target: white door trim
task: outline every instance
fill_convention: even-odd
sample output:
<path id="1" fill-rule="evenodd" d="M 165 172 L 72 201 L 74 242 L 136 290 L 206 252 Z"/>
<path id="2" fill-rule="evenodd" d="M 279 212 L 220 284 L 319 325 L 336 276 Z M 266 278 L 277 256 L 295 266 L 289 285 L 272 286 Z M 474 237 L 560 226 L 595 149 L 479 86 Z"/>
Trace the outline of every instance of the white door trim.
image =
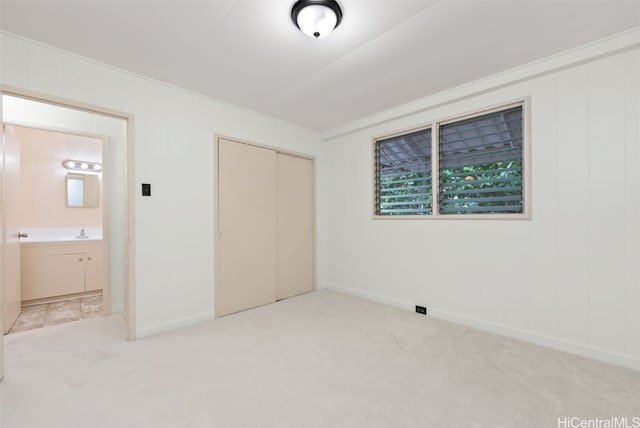
<path id="1" fill-rule="evenodd" d="M 136 329 L 135 256 L 135 211 L 134 198 L 135 194 L 134 153 L 134 115 L 132 114 L 64 98 L 6 85 L 0 85 L 0 93 L 28 99 L 38 102 L 55 105 L 96 114 L 103 115 L 118 119 L 125 120 L 127 124 L 127 145 L 126 149 L 127 157 L 126 173 L 127 191 L 127 227 L 126 236 L 128 245 L 125 266 L 126 278 L 124 298 L 125 302 L 125 316 L 127 323 L 127 340 L 136 340 Z"/>

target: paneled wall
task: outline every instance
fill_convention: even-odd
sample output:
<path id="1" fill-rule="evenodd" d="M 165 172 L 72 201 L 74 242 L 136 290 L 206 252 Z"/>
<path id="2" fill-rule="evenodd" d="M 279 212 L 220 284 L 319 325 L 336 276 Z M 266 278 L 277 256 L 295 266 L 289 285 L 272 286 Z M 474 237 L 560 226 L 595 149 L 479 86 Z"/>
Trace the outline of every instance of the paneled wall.
<path id="1" fill-rule="evenodd" d="M 123 111 L 135 115 L 135 183 L 152 182 L 154 195 L 148 199 L 135 194 L 136 296 L 139 337 L 211 317 L 213 308 L 213 136 L 217 133 L 317 156 L 319 284 L 411 309 L 416 304 L 428 306 L 429 314 L 640 369 L 640 173 L 639 127 L 640 119 L 640 42 L 637 32 L 626 35 L 626 48 L 605 40 L 588 60 L 573 51 L 551 59 L 559 72 L 540 72 L 536 65 L 520 68 L 483 83 L 483 88 L 465 87 L 450 95 L 438 95 L 348 126 L 348 131 L 335 131 L 321 145 L 319 134 L 33 43 L 2 33 L 2 83 Z M 372 220 L 372 137 L 523 97 L 531 96 L 532 163 L 532 221 L 438 221 Z"/>
<path id="2" fill-rule="evenodd" d="M 98 208 L 71 208 L 67 206 L 66 193 L 66 177 L 70 171 L 63 167 L 62 162 L 67 159 L 79 160 L 102 163 L 102 141 L 99 139 L 17 126 L 14 132 L 21 146 L 20 165 L 21 227 L 32 228 L 87 227 L 101 227 L 103 205 L 102 174 L 98 174 L 99 183 L 98 200 Z"/>
<path id="3" fill-rule="evenodd" d="M 0 37 L 2 47 L 1 76 L 3 84 L 116 110 L 133 115 L 133 171 L 136 191 L 130 208 L 134 211 L 135 265 L 130 267 L 135 272 L 136 292 L 135 298 L 137 335 L 141 337 L 211 318 L 214 306 L 213 236 L 214 176 L 214 135 L 225 135 L 312 155 L 320 153 L 319 135 L 315 132 L 198 95 L 29 41 L 3 32 Z M 140 194 L 140 183 L 152 183 L 152 196 L 143 198 Z M 117 203 L 128 204 L 125 197 Z"/>
<path id="4" fill-rule="evenodd" d="M 426 306 L 432 315 L 640 369 L 640 133 L 640 48 L 635 48 L 563 69 L 476 92 L 460 90 L 449 100 L 425 100 L 414 104 L 414 112 L 378 114 L 372 124 L 326 139 L 325 161 L 332 169 L 322 171 L 321 216 L 326 235 L 322 282 L 326 286 L 411 309 L 417 304 Z M 372 220 L 372 137 L 529 96 L 531 101 L 530 119 L 532 143 L 532 220 L 515 221 L 485 220 Z M 527 73 L 526 67 L 512 73 Z"/>

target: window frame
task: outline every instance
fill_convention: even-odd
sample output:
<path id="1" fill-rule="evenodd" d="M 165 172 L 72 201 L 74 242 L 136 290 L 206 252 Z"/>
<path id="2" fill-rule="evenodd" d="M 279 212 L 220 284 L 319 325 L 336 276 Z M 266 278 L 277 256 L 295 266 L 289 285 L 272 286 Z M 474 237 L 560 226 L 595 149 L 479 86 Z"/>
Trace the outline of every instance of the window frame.
<path id="1" fill-rule="evenodd" d="M 416 126 L 389 133 L 379 135 L 372 137 L 371 151 L 372 167 L 372 205 L 373 211 L 372 215 L 374 220 L 514 220 L 531 220 L 531 199 L 532 187 L 530 129 L 530 96 L 459 114 L 438 119 Z M 440 162 L 439 158 L 440 140 L 440 126 L 449 124 L 516 107 L 522 107 L 523 132 L 522 155 L 523 177 L 522 196 L 523 208 L 522 213 L 454 214 L 441 214 L 439 200 Z M 379 215 L 377 207 L 377 152 L 376 148 L 379 141 L 400 136 L 428 129 L 431 129 L 432 171 L 432 189 L 431 214 L 425 215 Z"/>

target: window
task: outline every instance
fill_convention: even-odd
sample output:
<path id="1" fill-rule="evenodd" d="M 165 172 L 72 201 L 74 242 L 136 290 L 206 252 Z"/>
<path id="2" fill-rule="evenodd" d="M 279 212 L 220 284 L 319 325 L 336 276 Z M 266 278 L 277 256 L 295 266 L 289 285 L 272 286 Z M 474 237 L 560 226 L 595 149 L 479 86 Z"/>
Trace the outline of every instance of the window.
<path id="1" fill-rule="evenodd" d="M 500 109 L 466 118 L 438 122 L 418 131 L 381 139 L 375 141 L 376 180 L 376 216 L 439 216 L 443 217 L 455 215 L 514 215 L 521 218 L 525 211 L 524 186 L 524 143 L 523 102 Z M 433 171 L 437 171 L 437 176 L 433 179 Z M 434 130 L 434 140 L 432 145 L 432 130 Z"/>
<path id="2" fill-rule="evenodd" d="M 377 215 L 411 215 L 430 214 L 432 209 L 432 165 L 431 128 L 404 135 L 379 141 L 376 145 L 377 197 Z"/>

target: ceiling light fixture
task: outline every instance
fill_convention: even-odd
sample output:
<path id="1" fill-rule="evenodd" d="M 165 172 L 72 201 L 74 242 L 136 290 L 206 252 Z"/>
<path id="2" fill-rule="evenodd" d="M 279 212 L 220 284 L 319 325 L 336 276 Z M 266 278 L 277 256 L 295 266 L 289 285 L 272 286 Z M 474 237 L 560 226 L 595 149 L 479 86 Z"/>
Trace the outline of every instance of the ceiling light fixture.
<path id="1" fill-rule="evenodd" d="M 323 38 L 329 35 L 340 23 L 342 19 L 342 11 L 336 0 L 299 0 L 292 6 L 291 17 L 294 23 L 303 33 L 312 38 Z"/>

